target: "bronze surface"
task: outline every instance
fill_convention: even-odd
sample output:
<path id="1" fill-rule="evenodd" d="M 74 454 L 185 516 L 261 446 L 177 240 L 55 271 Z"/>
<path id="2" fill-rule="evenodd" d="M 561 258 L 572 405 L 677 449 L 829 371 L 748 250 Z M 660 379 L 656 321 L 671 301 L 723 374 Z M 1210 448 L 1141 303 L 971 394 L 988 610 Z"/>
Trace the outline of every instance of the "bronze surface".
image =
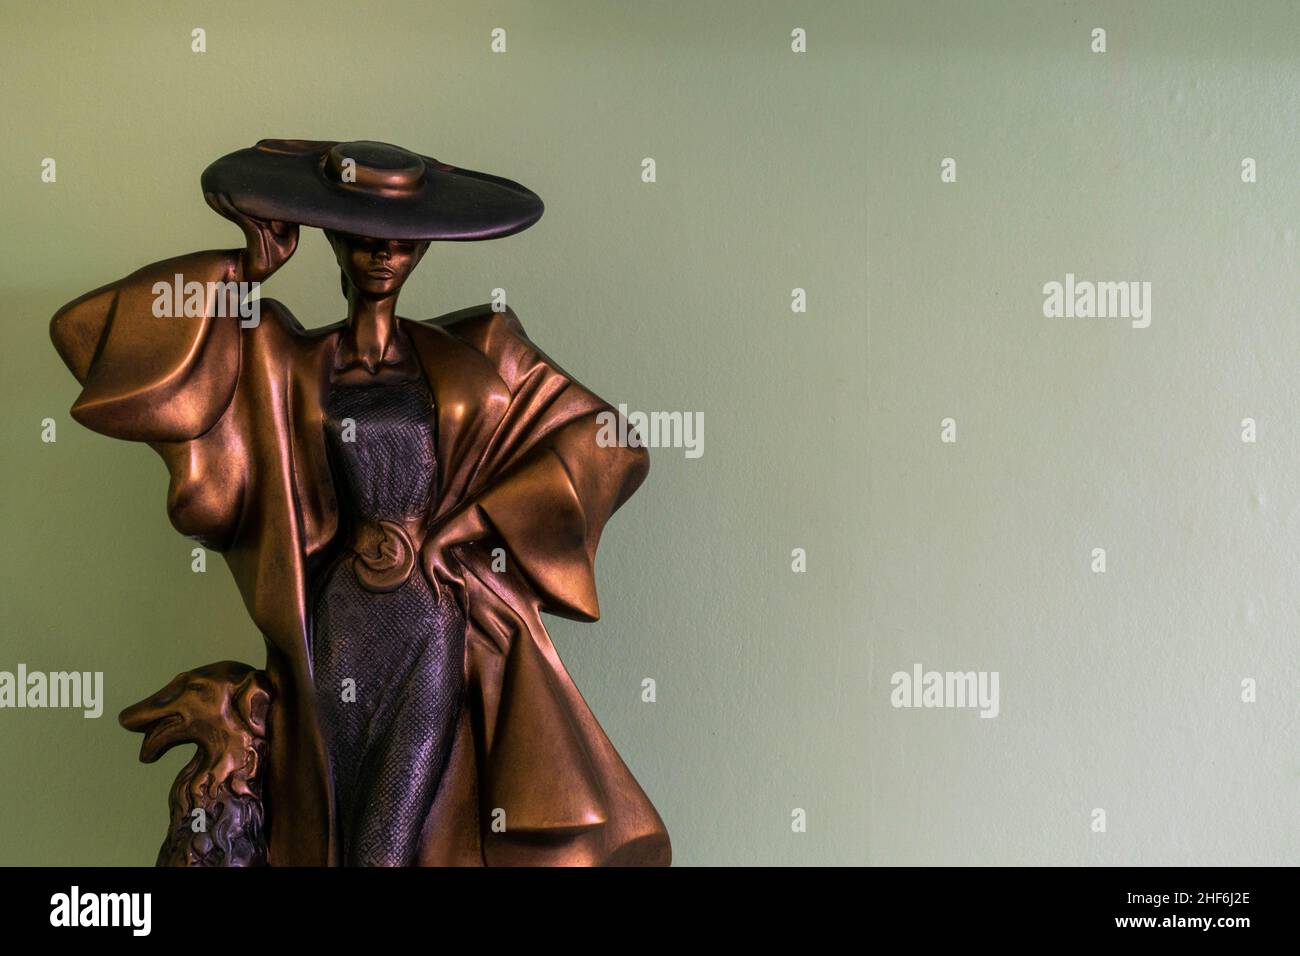
<path id="1" fill-rule="evenodd" d="M 649 457 L 643 448 L 600 446 L 596 416 L 614 409 L 568 376 L 529 340 L 513 311 L 477 306 L 422 322 L 396 316 L 397 292 L 428 246 L 426 239 L 379 239 L 331 230 L 349 306 L 346 322 L 307 332 L 281 303 L 265 298 L 255 327 L 221 315 L 211 294 L 199 316 L 155 316 L 155 283 L 260 281 L 272 275 L 297 248 L 298 225 L 248 216 L 228 195 L 210 194 L 209 204 L 244 230 L 245 248 L 191 253 L 150 265 L 66 304 L 50 323 L 55 347 L 83 388 L 71 412 L 78 422 L 105 435 L 150 444 L 170 471 L 167 511 L 176 529 L 224 555 L 268 652 L 263 673 L 238 664 L 204 678 L 228 710 L 178 710 L 198 728 L 187 738 L 157 730 L 176 684 L 123 713 L 124 725 L 147 733 L 142 757 L 226 725 L 246 680 L 266 695 L 265 772 L 257 784 L 265 801 L 267 860 L 273 866 L 338 864 L 340 826 L 334 815 L 329 759 L 317 718 L 310 654 L 313 572 L 342 548 L 353 548 L 358 578 L 379 591 L 422 573 L 435 589 L 451 588 L 465 615 L 465 698 L 451 752 L 415 855 L 420 864 L 668 864 L 671 850 L 663 823 L 567 675 L 541 619 L 542 612 L 593 622 L 599 615 L 593 561 L 604 524 L 646 478 Z M 343 529 L 323 431 L 323 406 L 332 386 L 397 381 L 422 376 L 433 398 L 439 477 L 436 502 L 412 525 Z M 493 570 L 494 549 L 505 549 L 506 570 Z M 215 760 L 200 741 L 199 763 Z"/>

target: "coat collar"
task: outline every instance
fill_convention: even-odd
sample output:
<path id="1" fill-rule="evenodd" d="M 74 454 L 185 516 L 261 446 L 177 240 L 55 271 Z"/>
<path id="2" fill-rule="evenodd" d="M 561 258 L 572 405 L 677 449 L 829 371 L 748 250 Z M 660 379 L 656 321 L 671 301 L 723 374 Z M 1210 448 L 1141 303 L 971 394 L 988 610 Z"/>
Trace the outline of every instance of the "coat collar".
<path id="1" fill-rule="evenodd" d="M 438 518 L 463 497 L 479 463 L 478 454 L 488 447 L 489 441 L 503 419 L 511 401 L 509 389 L 497 371 L 483 354 L 453 336 L 440 326 L 399 318 L 399 326 L 412 343 L 432 395 L 437 419 L 437 438 L 440 471 L 439 496 L 434 518 Z"/>

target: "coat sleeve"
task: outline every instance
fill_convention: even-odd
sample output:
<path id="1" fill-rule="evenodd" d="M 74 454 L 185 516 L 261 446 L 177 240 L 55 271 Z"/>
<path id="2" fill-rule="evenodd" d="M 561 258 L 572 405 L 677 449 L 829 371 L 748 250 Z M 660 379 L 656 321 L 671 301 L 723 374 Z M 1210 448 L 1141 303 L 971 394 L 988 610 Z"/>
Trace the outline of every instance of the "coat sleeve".
<path id="1" fill-rule="evenodd" d="M 238 426 L 226 412 L 234 399 L 240 371 L 241 345 L 238 317 L 230 308 L 216 308 L 216 284 L 233 280 L 238 251 L 197 253 L 157 263 L 76 299 L 58 311 L 51 321 L 51 337 L 58 352 L 83 388 L 71 410 L 75 421 L 110 437 L 148 443 L 160 456 L 169 470 L 168 515 L 177 530 L 218 551 L 230 547 L 243 507 L 246 464 Z M 177 282 L 192 285 L 202 298 L 186 303 L 158 301 L 166 288 L 174 298 Z"/>
<path id="2" fill-rule="evenodd" d="M 238 319 L 217 317 L 216 284 L 234 281 L 238 252 L 212 251 L 183 256 L 149 265 L 127 277 L 82 296 L 61 308 L 51 320 L 51 336 L 56 349 L 83 388 L 70 413 L 78 422 L 100 433 L 127 440 L 159 442 L 185 441 L 204 433 L 215 423 L 231 400 L 237 380 L 239 359 Z M 200 314 L 185 316 L 184 301 L 158 308 L 161 294 L 171 299 L 178 282 L 183 286 L 196 281 L 204 291 Z"/>
<path id="3" fill-rule="evenodd" d="M 648 473 L 649 457 L 644 448 L 618 446 L 598 438 L 618 431 L 604 426 L 619 413 L 571 378 L 529 340 L 512 312 L 481 317 L 447 328 L 487 356 L 510 392 L 509 406 L 493 434 L 470 492 L 468 505 L 504 544 L 516 568 L 525 576 L 543 611 L 590 622 L 600 617 L 594 573 L 595 554 L 606 521 L 640 485 Z"/>

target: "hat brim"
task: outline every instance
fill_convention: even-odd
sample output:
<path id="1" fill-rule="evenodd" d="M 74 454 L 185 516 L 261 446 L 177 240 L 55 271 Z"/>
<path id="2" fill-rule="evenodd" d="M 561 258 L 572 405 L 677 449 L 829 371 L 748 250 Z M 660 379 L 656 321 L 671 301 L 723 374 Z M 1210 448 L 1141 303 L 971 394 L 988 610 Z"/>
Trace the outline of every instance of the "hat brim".
<path id="1" fill-rule="evenodd" d="M 322 170 L 322 158 L 335 143 L 314 143 L 300 152 L 283 152 L 254 147 L 233 152 L 211 163 L 200 177 L 203 191 L 227 195 L 238 210 L 259 219 L 278 220 L 376 238 L 419 240 L 472 241 L 503 237 L 522 231 L 535 223 L 545 210 L 541 198 L 517 182 L 484 173 L 455 167 L 421 155 L 425 165 L 424 181 L 410 193 L 395 196 L 344 188 L 328 180 Z"/>

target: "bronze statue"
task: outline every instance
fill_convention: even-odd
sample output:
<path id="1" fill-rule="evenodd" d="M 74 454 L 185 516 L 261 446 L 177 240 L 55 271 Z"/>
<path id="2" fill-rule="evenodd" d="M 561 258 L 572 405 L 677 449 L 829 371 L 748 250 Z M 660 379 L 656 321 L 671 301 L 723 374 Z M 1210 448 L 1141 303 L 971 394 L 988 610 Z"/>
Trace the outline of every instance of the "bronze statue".
<path id="1" fill-rule="evenodd" d="M 158 862 L 191 865 L 668 864 L 671 850 L 663 823 L 571 682 L 542 624 L 541 611 L 592 622 L 599 616 L 592 565 L 604 523 L 642 483 L 649 465 L 645 449 L 598 444 L 598 415 L 615 413 L 534 346 L 509 308 L 473 307 L 424 322 L 396 316 L 397 293 L 432 241 L 489 240 L 521 231 L 541 218 L 543 203 L 522 185 L 379 143 L 266 140 L 217 160 L 202 175 L 207 203 L 243 230 L 246 248 L 194 253 L 151 265 L 69 303 L 52 320 L 53 343 L 83 388 L 71 412 L 80 423 L 109 436 L 151 444 L 170 470 L 168 512 L 178 530 L 223 553 L 268 650 L 264 672 L 229 662 L 191 671 L 121 715 L 125 727 L 145 733 L 144 761 L 185 740 L 200 748 L 172 791 L 172 826 Z M 347 321 L 308 332 L 275 300 L 244 298 L 245 284 L 265 281 L 294 253 L 300 224 L 324 229 L 335 252 L 348 305 Z M 186 829 L 197 807 L 225 822 L 196 841 Z"/>

